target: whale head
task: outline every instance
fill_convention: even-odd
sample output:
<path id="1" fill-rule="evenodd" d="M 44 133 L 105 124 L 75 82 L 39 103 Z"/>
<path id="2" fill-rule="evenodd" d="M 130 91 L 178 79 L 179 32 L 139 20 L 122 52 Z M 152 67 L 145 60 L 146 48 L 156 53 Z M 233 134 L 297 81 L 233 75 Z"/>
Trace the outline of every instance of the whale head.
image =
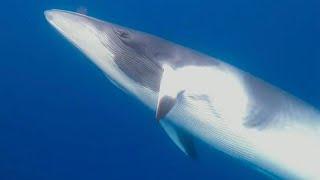
<path id="1" fill-rule="evenodd" d="M 161 64 L 172 55 L 172 50 L 166 41 L 148 34 L 123 27 L 118 25 L 92 18 L 82 14 L 60 10 L 48 10 L 44 13 L 48 22 L 68 40 L 78 48 L 105 73 L 110 80 L 125 91 L 133 94 L 137 96 L 146 96 L 146 94 L 157 93 L 159 90 L 161 76 L 163 72 Z"/>

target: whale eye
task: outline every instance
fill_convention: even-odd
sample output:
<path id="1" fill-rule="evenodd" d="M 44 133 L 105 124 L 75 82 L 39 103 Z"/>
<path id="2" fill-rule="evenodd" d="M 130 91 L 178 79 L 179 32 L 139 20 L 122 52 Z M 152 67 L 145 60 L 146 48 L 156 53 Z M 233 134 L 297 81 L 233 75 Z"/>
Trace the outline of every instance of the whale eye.
<path id="1" fill-rule="evenodd" d="M 129 39 L 130 37 L 130 33 L 128 31 L 121 29 L 117 28 L 119 29 L 114 29 L 114 31 L 120 38 L 125 39 Z"/>

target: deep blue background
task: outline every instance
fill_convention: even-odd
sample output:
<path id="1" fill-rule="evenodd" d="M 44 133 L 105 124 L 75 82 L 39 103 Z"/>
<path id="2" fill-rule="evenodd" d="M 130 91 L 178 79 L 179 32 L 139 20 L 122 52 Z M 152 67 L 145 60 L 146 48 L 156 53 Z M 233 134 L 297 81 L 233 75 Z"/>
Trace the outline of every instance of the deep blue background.
<path id="1" fill-rule="evenodd" d="M 38 180 L 49 179 L 111 179 L 211 179 L 234 178 L 256 179 L 264 176 L 218 153 L 213 155 L 211 164 L 201 163 L 186 158 L 161 130 L 155 120 L 154 114 L 133 98 L 126 95 L 111 84 L 104 76 L 102 72 L 52 28 L 45 20 L 42 12 L 47 9 L 56 8 L 76 11 L 80 7 L 87 8 L 89 15 L 157 35 L 219 58 L 268 81 L 290 92 L 320 109 L 320 0 L 241 0 L 206 0 L 202 1 L 192 0 L 160 0 L 156 1 L 146 0 L 42 0 L 34 1 L 14 0 L 9 2 L 1 2 L 0 23 L 0 180 L 23 179 Z"/>

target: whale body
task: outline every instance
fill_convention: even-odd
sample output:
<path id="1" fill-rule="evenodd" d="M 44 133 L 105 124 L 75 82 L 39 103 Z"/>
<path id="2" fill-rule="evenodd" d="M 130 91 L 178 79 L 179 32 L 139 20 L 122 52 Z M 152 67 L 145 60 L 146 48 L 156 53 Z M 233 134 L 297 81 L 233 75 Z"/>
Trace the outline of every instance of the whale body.
<path id="1" fill-rule="evenodd" d="M 84 53 L 91 61 L 97 65 L 116 86 L 138 99 L 155 112 L 155 118 L 173 141 L 185 154 L 193 158 L 201 158 L 200 148 L 197 144 L 200 140 L 209 147 L 220 151 L 240 161 L 248 162 L 258 169 L 281 178 L 290 179 L 320 179 L 320 114 L 316 109 L 306 103 L 278 88 L 273 86 L 254 76 L 222 61 L 157 37 L 152 35 L 76 13 L 60 10 L 47 10 L 44 14 L 49 23 L 54 27 L 67 39 Z"/>

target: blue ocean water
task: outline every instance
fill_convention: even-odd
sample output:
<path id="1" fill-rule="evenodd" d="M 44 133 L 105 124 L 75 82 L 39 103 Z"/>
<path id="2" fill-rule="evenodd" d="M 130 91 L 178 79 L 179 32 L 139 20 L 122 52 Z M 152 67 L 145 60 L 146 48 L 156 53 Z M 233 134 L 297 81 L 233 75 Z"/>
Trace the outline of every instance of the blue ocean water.
<path id="1" fill-rule="evenodd" d="M 188 0 L 163 0 L 159 1 L 141 0 L 54 0 L 36 0 L 22 1 L 15 0 L 1 2 L 0 35 L 0 179 L 9 180 L 104 179 L 112 180 L 129 179 L 199 179 L 203 180 L 220 179 L 266 179 L 267 177 L 220 153 L 214 153 L 210 163 L 200 163 L 185 156 L 169 139 L 156 122 L 154 113 L 147 109 L 138 101 L 122 92 L 111 84 L 100 70 L 52 28 L 45 20 L 43 10 L 55 8 L 75 11 L 80 9 L 95 17 L 154 34 L 221 59 L 268 81 L 299 97 L 320 109 L 320 0 L 283 0 L 279 1 L 231 0 L 220 1 L 212 0 L 194 1 Z"/>

